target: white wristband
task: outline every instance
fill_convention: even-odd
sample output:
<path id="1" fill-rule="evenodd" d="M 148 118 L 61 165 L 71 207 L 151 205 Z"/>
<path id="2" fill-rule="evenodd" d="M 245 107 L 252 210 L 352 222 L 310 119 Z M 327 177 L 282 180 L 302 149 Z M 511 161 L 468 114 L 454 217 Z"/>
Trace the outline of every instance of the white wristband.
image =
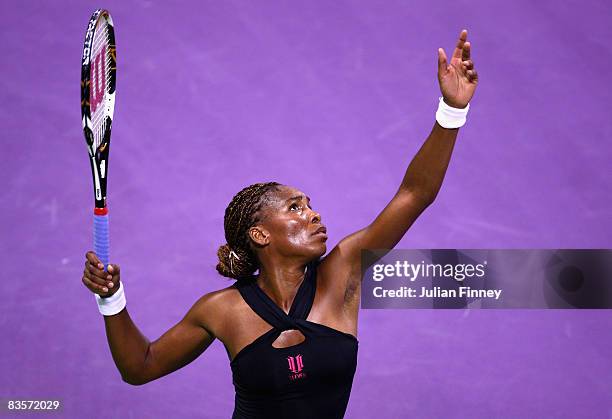
<path id="1" fill-rule="evenodd" d="M 110 316 L 118 313 L 124 309 L 126 305 L 126 301 L 123 284 L 121 280 L 119 283 L 119 288 L 116 293 L 111 296 L 107 298 L 101 298 L 98 294 L 94 294 L 95 298 L 97 302 L 100 313 L 105 316 Z"/>
<path id="2" fill-rule="evenodd" d="M 444 102 L 443 97 L 440 97 L 438 109 L 436 113 L 436 119 L 439 125 L 444 128 L 451 129 L 458 128 L 464 125 L 466 121 L 466 117 L 469 109 L 469 104 L 464 108 L 455 108 L 448 105 Z"/>

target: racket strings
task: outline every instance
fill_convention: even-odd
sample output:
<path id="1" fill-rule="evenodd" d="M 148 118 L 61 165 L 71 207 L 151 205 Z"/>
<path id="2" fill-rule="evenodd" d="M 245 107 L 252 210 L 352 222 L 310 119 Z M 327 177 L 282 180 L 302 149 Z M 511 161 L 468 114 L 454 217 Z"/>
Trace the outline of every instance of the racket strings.
<path id="1" fill-rule="evenodd" d="M 96 27 L 94 35 L 91 67 L 90 72 L 90 103 L 92 127 L 94 142 L 94 148 L 96 149 L 101 145 L 106 129 L 106 104 L 110 83 L 111 61 L 109 58 L 109 36 L 108 26 L 105 18 L 102 18 Z"/>

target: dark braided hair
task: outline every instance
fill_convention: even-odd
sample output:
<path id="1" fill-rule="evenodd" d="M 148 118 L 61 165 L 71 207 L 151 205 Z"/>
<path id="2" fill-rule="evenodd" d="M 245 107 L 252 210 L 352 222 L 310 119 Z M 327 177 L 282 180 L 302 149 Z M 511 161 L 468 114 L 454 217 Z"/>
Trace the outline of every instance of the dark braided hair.
<path id="1" fill-rule="evenodd" d="M 223 276 L 240 280 L 249 279 L 259 267 L 257 259 L 250 246 L 249 230 L 252 226 L 261 221 L 259 211 L 267 202 L 267 192 L 278 190 L 279 183 L 275 182 L 253 184 L 243 189 L 235 195 L 225 211 L 224 222 L 224 228 L 227 244 L 220 246 L 217 253 L 219 260 L 216 269 Z"/>

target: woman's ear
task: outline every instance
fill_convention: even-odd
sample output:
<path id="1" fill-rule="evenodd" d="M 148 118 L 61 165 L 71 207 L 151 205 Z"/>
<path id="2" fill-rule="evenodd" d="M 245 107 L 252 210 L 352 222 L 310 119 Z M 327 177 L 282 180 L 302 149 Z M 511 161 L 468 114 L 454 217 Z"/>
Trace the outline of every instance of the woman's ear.
<path id="1" fill-rule="evenodd" d="M 269 239 L 270 235 L 267 230 L 260 226 L 254 226 L 249 229 L 249 235 L 251 239 L 256 245 L 263 246 L 269 244 Z"/>

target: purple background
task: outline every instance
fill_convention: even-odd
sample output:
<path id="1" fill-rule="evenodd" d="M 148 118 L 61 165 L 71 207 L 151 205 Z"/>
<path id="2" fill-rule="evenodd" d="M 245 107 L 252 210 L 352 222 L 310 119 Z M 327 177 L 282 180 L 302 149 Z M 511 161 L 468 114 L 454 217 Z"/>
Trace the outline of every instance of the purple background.
<path id="1" fill-rule="evenodd" d="M 115 21 L 118 50 L 118 90 L 110 162 L 111 260 L 121 265 L 131 316 L 151 341 L 177 322 L 200 295 L 230 285 L 214 271 L 216 248 L 223 243 L 222 213 L 234 193 L 252 182 L 274 180 L 297 186 L 309 194 L 330 230 L 329 249 L 344 236 L 368 224 L 392 197 L 408 164 L 432 128 L 439 90 L 436 77 L 437 47 L 444 47 L 449 56 L 460 29 L 467 27 L 481 81 L 439 197 L 407 234 L 398 248 L 517 248 L 612 247 L 612 212 L 609 201 L 612 128 L 609 109 L 609 78 L 612 61 L 609 1 L 446 1 L 433 3 L 422 1 L 266 1 L 252 2 L 152 1 L 52 2 L 2 1 L 1 114 L 3 157 L 0 172 L 2 302 L 0 360 L 0 398 L 61 398 L 65 417 L 135 418 L 160 416 L 228 418 L 234 406 L 229 362 L 222 344 L 215 342 L 199 359 L 182 370 L 139 388 L 123 384 L 111 358 L 93 296 L 80 283 L 86 249 L 91 249 L 92 185 L 79 111 L 80 58 L 86 23 L 95 6 L 108 7 Z M 537 417 L 609 417 L 612 413 L 612 320 L 608 311 L 467 311 L 361 311 L 359 366 L 347 412 L 348 418 L 442 417 L 446 418 Z"/>

